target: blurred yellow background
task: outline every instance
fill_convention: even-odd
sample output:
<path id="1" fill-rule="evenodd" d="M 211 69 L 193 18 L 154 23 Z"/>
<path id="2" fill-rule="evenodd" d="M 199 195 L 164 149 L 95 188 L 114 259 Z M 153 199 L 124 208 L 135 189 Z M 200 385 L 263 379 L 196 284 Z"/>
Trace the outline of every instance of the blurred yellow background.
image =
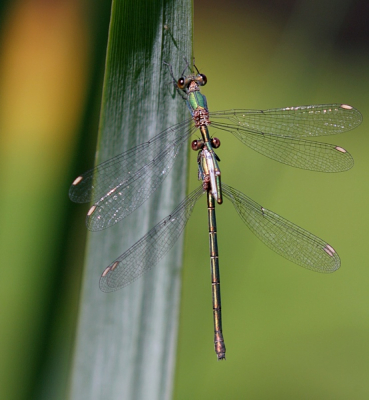
<path id="1" fill-rule="evenodd" d="M 365 121 L 358 129 L 341 135 L 318 139 L 345 147 L 355 158 L 355 168 L 342 174 L 324 174 L 300 170 L 279 164 L 250 150 L 230 135 L 219 134 L 222 144 L 217 153 L 221 159 L 222 180 L 261 204 L 331 243 L 341 256 L 342 268 L 330 276 L 305 270 L 276 255 L 251 234 L 228 202 L 218 208 L 218 220 L 224 333 L 227 349 L 227 362 L 217 362 L 213 349 L 212 313 L 205 198 L 197 205 L 186 230 L 183 290 L 174 399 L 292 399 L 368 399 L 369 259 L 367 249 L 369 213 L 367 205 L 369 160 L 367 131 L 369 35 L 367 22 L 369 10 L 365 1 L 223 1 L 197 0 L 195 4 L 194 47 L 197 67 L 209 78 L 204 91 L 211 111 L 238 108 L 267 108 L 337 102 L 350 104 L 362 112 Z M 86 208 L 70 205 L 67 188 L 77 172 L 92 166 L 97 125 L 110 4 L 71 0 L 47 2 L 39 0 L 19 0 L 1 8 L 0 77 L 0 207 L 1 211 L 0 238 L 1 267 L 0 272 L 0 358 L 0 397 L 5 399 L 64 398 L 77 310 L 85 231 L 83 220 Z M 190 165 L 190 190 L 198 185 L 194 151 Z"/>
<path id="2" fill-rule="evenodd" d="M 68 189 L 78 163 L 80 169 L 86 169 L 92 165 L 96 137 L 110 7 L 96 1 L 93 6 L 84 1 L 68 0 L 47 2 L 39 0 L 20 0 L 4 4 L 1 10 L 0 65 L 0 207 L 1 211 L 0 240 L 1 265 L 0 272 L 0 399 L 64 398 L 69 367 L 77 311 L 85 232 L 84 224 L 74 224 L 74 211 L 68 197 Z M 79 132 L 88 132 L 92 145 L 78 151 L 85 159 L 76 161 L 78 147 L 83 141 Z M 84 219 L 82 208 L 79 221 Z"/>

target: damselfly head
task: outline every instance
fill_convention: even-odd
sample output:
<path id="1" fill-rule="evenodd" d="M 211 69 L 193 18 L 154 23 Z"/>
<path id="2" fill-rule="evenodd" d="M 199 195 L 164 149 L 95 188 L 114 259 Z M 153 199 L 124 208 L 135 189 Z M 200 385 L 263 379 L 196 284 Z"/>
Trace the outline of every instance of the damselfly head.
<path id="1" fill-rule="evenodd" d="M 186 77 L 184 76 L 178 79 L 177 84 L 177 85 L 180 90 L 187 91 L 194 91 L 199 90 L 198 88 L 199 86 L 203 86 L 207 83 L 207 79 L 205 75 L 203 74 L 200 74 L 196 75 L 190 75 Z"/>

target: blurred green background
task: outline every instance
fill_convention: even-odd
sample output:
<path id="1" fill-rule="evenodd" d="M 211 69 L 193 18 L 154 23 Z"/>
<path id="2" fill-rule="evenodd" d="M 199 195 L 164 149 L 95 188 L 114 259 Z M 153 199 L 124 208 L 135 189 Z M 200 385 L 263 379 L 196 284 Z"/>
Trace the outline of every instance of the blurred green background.
<path id="1" fill-rule="evenodd" d="M 205 198 L 195 208 L 186 232 L 183 290 L 174 399 L 368 399 L 369 259 L 366 249 L 369 214 L 367 205 L 369 160 L 366 154 L 369 143 L 367 134 L 369 33 L 368 23 L 369 9 L 366 1 L 222 1 L 197 0 L 194 9 L 194 47 L 197 68 L 209 78 L 204 91 L 211 110 L 238 108 L 267 108 L 337 102 L 353 105 L 362 112 L 365 121 L 358 129 L 341 135 L 319 139 L 345 147 L 355 158 L 355 168 L 342 174 L 323 174 L 300 170 L 276 163 L 248 149 L 233 137 L 219 134 L 222 144 L 219 150 L 223 181 L 243 192 L 266 207 L 328 241 L 340 254 L 343 267 L 332 275 L 324 275 L 305 270 L 276 255 L 251 234 L 227 202 L 218 209 L 218 221 L 222 291 L 223 326 L 227 349 L 227 361 L 217 363 L 213 348 L 212 313 Z M 19 0 L 1 8 L 0 79 L 0 207 L 2 211 L 0 230 L 0 315 L 1 320 L 0 343 L 0 399 L 59 398 L 64 397 L 77 311 L 85 232 L 84 219 L 86 208 L 71 205 L 67 196 L 69 184 L 76 174 L 92 165 L 97 130 L 99 105 L 109 18 L 109 4 L 74 0 L 54 1 Z M 191 155 L 189 191 L 198 185 L 194 151 Z"/>

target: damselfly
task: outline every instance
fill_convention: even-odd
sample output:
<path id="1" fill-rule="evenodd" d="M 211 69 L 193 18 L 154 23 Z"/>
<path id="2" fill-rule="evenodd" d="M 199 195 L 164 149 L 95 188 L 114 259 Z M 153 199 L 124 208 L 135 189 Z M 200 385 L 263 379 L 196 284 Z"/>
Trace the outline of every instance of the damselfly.
<path id="1" fill-rule="evenodd" d="M 82 203 L 92 201 L 86 220 L 87 227 L 94 231 L 104 229 L 116 223 L 134 211 L 152 194 L 168 174 L 181 147 L 195 131 L 200 130 L 201 139 L 192 141 L 192 149 L 198 151 L 198 172 L 202 185 L 188 196 L 171 214 L 160 222 L 135 244 L 114 261 L 103 271 L 100 281 L 101 290 L 108 292 L 124 287 L 139 277 L 159 261 L 170 249 L 183 231 L 197 200 L 206 192 L 207 198 L 209 226 L 215 342 L 215 349 L 218 359 L 225 359 L 225 347 L 222 332 L 219 269 L 215 211 L 215 203 L 221 204 L 224 196 L 230 200 L 247 226 L 270 248 L 286 258 L 306 268 L 321 272 L 332 272 L 340 267 L 340 258 L 332 246 L 317 237 L 259 205 L 237 190 L 221 183 L 221 176 L 218 163 L 219 159 L 214 151 L 220 144 L 219 139 L 210 137 L 208 126 L 231 133 L 249 147 L 275 160 L 295 167 L 322 172 L 338 172 L 350 169 L 353 165 L 353 159 L 345 149 L 339 146 L 307 140 L 303 137 L 330 135 L 354 129 L 361 123 L 362 117 L 359 111 L 349 105 L 341 104 L 314 105 L 265 110 L 236 110 L 209 112 L 206 97 L 200 93 L 200 87 L 207 83 L 207 78 L 197 70 L 186 77 L 187 64 L 178 82 L 174 77 L 171 66 L 167 64 L 176 88 L 186 102 L 192 118 L 167 129 L 148 141 L 97 166 L 74 180 L 69 193 L 71 200 Z"/>

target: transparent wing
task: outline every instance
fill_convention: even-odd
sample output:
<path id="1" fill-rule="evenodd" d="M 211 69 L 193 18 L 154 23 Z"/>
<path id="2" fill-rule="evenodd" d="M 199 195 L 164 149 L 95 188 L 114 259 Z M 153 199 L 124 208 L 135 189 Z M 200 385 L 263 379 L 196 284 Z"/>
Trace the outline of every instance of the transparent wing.
<path id="1" fill-rule="evenodd" d="M 184 142 L 180 142 L 175 145 L 168 148 L 155 159 L 151 163 L 147 164 L 129 179 L 118 185 L 95 203 L 90 209 L 86 217 L 86 225 L 89 230 L 96 231 L 104 229 L 118 222 L 130 214 L 146 201 L 166 177 L 174 164 L 175 158 Z"/>
<path id="2" fill-rule="evenodd" d="M 330 135 L 339 133 L 353 129 L 361 123 L 362 117 L 359 111 L 348 105 L 332 104 L 328 105 L 317 105 L 265 110 L 234 110 L 209 113 L 212 122 L 211 126 L 223 130 L 230 132 L 246 145 L 258 152 L 279 162 L 299 168 L 323 172 L 340 172 L 350 169 L 353 165 L 353 158 L 346 150 L 339 146 L 302 139 L 304 137 Z M 219 122 L 218 119 L 227 119 L 227 123 Z"/>
<path id="3" fill-rule="evenodd" d="M 92 198 L 94 203 L 87 214 L 86 223 L 88 229 L 95 231 L 107 228 L 124 218 L 140 206 L 157 188 L 169 173 L 173 165 L 175 158 L 181 147 L 196 128 L 191 126 L 191 119 L 162 132 L 151 140 L 138 146 L 99 165 L 75 180 L 70 189 L 70 196 L 72 200 L 78 202 L 87 201 Z"/>
<path id="4" fill-rule="evenodd" d="M 241 128 L 219 123 L 212 123 L 213 127 L 231 132 L 235 136 L 243 143 L 252 149 L 276 161 L 295 167 L 303 169 L 321 172 L 342 172 L 352 168 L 354 161 L 350 153 L 340 146 L 308 140 L 292 138 L 265 133 L 249 131 Z"/>
<path id="5" fill-rule="evenodd" d="M 211 119 L 217 118 L 228 119 L 233 124 L 254 131 L 292 137 L 300 137 L 323 136 L 341 133 L 355 128 L 361 124 L 362 120 L 362 116 L 360 112 L 351 106 L 342 104 L 324 104 L 322 105 L 313 105 L 262 110 L 231 110 L 209 113 Z"/>
<path id="6" fill-rule="evenodd" d="M 147 271 L 161 259 L 170 249 L 183 231 L 196 202 L 204 192 L 201 186 L 185 198 L 185 200 L 167 217 L 160 222 L 143 237 L 105 269 L 100 279 L 100 289 L 105 292 L 114 291 L 127 285 L 138 278 Z"/>
<path id="7" fill-rule="evenodd" d="M 134 174 L 157 157 L 162 152 L 177 141 L 182 142 L 186 140 L 191 134 L 191 128 L 192 118 L 183 122 L 173 126 L 163 131 L 150 140 L 135 147 L 100 164 L 76 178 L 72 184 L 69 191 L 69 196 L 72 201 L 79 203 L 94 202 L 100 199 L 110 191 L 116 187 L 121 187 L 125 181 L 131 179 Z"/>
<path id="8" fill-rule="evenodd" d="M 336 271 L 340 266 L 340 258 L 334 249 L 326 242 L 269 210 L 265 209 L 242 193 L 227 185 L 223 184 L 222 189 L 224 194 L 233 204 L 240 217 L 255 235 L 270 248 L 287 259 L 305 268 L 319 272 L 328 273 Z"/>

